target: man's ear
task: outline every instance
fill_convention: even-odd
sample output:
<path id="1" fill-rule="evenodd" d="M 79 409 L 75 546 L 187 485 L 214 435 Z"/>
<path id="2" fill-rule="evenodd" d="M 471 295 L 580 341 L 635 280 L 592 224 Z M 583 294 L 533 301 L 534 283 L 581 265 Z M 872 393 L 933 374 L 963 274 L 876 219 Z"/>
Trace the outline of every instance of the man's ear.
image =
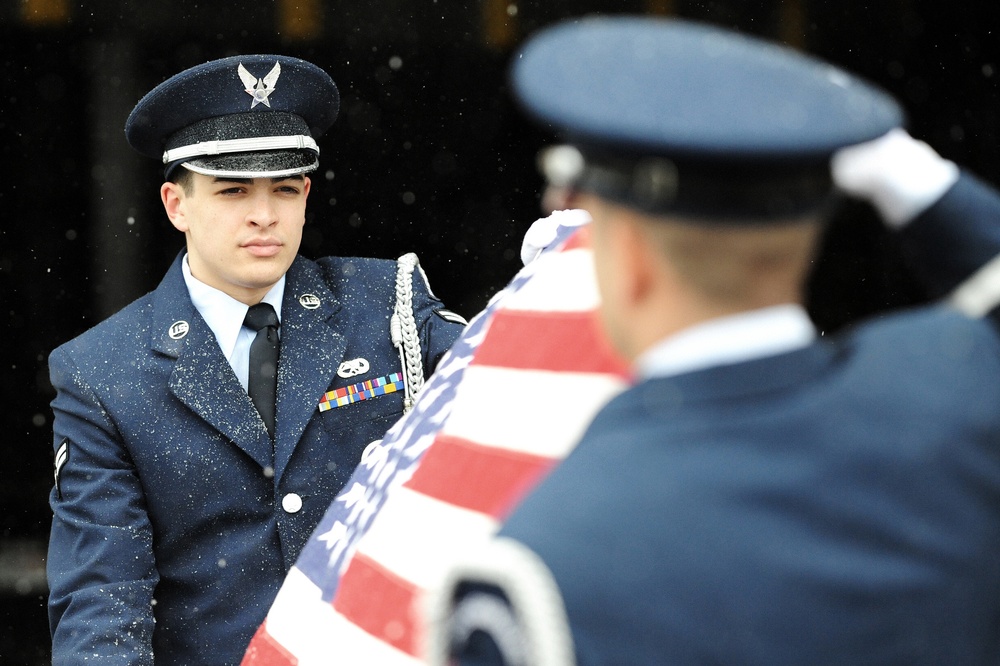
<path id="1" fill-rule="evenodd" d="M 631 308 L 640 306 L 650 297 L 655 287 L 656 261 L 656 247 L 641 221 L 633 215 L 627 213 L 622 215 L 616 226 L 618 235 L 617 244 L 619 253 L 618 264 L 622 273 L 621 280 L 621 296 Z"/>
<path id="2" fill-rule="evenodd" d="M 182 186 L 176 183 L 170 182 L 164 182 L 160 189 L 161 199 L 168 218 L 173 226 L 181 232 L 186 232 L 188 228 L 183 204 L 185 196 Z"/>

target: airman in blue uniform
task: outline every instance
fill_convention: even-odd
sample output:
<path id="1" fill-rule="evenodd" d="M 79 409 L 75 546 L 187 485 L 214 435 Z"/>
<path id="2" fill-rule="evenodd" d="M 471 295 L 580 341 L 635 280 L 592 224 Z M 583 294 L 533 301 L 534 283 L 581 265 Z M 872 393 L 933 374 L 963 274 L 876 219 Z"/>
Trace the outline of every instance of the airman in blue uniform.
<path id="1" fill-rule="evenodd" d="M 851 75 L 799 52 L 713 27 L 681 21 L 621 17 L 587 19 L 546 29 L 514 56 L 513 91 L 530 114 L 559 131 L 568 145 L 544 158 L 547 176 L 571 204 L 589 210 L 603 321 L 618 350 L 631 359 L 638 381 L 601 410 L 576 448 L 514 511 L 491 546 L 457 567 L 431 607 L 444 628 L 429 640 L 431 663 L 580 664 L 988 664 L 1000 659 L 1000 342 L 995 312 L 1000 300 L 1000 196 L 902 131 L 903 112 L 890 97 Z M 941 301 L 867 322 L 837 336 L 819 336 L 802 305 L 805 281 L 823 231 L 825 212 L 837 189 L 872 202 L 913 256 L 930 292 Z"/>
<path id="2" fill-rule="evenodd" d="M 144 96 L 127 121 L 126 136 L 132 146 L 166 166 L 160 194 L 169 221 L 186 236 L 186 247 L 154 290 L 51 354 L 56 478 L 50 501 L 54 513 L 48 560 L 53 664 L 236 664 L 306 540 L 370 443 L 383 436 L 462 329 L 462 319 L 446 310 L 430 290 L 412 254 L 397 261 L 335 257 L 312 261 L 298 255 L 312 171 L 318 164 L 318 138 L 338 116 L 338 90 L 326 72 L 305 61 L 276 55 L 245 55 L 210 62 L 175 75 Z M 249 309 L 262 303 L 269 314 L 264 337 L 278 348 L 277 369 L 254 361 L 257 332 L 243 325 Z M 254 387 L 261 377 L 270 377 L 270 398 L 260 398 Z"/>

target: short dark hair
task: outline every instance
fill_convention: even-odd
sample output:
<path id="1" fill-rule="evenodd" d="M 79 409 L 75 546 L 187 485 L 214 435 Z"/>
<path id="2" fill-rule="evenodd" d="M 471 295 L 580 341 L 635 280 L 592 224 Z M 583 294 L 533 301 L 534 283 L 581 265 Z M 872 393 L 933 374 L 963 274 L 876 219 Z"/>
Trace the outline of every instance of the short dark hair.
<path id="1" fill-rule="evenodd" d="M 193 172 L 182 166 L 175 169 L 170 178 L 170 182 L 180 185 L 186 195 L 190 196 L 193 192 L 194 184 Z"/>

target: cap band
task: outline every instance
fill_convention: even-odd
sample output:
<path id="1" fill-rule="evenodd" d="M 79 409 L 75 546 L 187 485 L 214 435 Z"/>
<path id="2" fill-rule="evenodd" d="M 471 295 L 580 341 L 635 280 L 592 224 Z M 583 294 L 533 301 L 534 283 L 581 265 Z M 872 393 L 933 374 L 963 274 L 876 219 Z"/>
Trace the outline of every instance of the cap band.
<path id="1" fill-rule="evenodd" d="M 550 185 L 592 192 L 600 196 L 654 214 L 676 214 L 699 219 L 783 219 L 821 209 L 829 202 L 833 187 L 826 163 L 795 163 L 762 165 L 751 160 L 743 164 L 692 160 L 672 160 L 662 157 L 609 158 L 586 155 L 573 146 L 563 145 L 544 151 L 539 160 L 542 171 Z"/>
<path id="2" fill-rule="evenodd" d="M 311 137 L 303 135 L 277 136 L 205 141 L 164 151 L 162 159 L 164 164 L 188 158 L 222 154 L 291 149 L 307 149 L 319 153 L 319 149 L 315 140 Z"/>

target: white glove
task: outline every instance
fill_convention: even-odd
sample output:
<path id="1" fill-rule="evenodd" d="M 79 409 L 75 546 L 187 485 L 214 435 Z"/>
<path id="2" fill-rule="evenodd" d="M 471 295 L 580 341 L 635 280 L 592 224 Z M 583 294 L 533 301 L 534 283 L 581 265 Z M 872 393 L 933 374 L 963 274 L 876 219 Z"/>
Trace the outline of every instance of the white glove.
<path id="1" fill-rule="evenodd" d="M 890 228 L 900 228 L 923 212 L 938 200 L 959 178 L 959 169 L 954 163 L 941 157 L 926 143 L 913 139 L 904 129 L 894 129 L 882 137 L 869 142 L 842 149 L 833 155 L 831 167 L 834 183 L 847 194 L 871 202 Z"/>
<path id="2" fill-rule="evenodd" d="M 536 220 L 526 232 L 522 242 L 521 257 L 523 264 L 527 265 L 532 261 L 546 248 L 554 241 L 558 233 L 559 227 L 576 227 L 591 221 L 591 217 L 586 211 L 578 209 L 555 211 L 547 217 Z"/>

